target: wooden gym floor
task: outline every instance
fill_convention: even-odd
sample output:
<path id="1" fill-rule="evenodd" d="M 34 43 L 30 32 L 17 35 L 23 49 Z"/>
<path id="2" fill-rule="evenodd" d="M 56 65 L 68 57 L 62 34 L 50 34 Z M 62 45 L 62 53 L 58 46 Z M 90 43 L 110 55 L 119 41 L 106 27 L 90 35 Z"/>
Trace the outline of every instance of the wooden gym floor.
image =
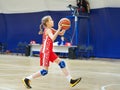
<path id="1" fill-rule="evenodd" d="M 47 76 L 32 80 L 31 84 L 33 88 L 31 89 L 34 90 L 120 90 L 120 60 L 103 59 L 85 60 L 78 60 L 72 59 L 74 60 L 64 59 L 66 62 L 68 67 L 71 74 L 74 78 L 78 77 L 82 77 L 82 81 L 77 85 L 74 87 L 73 88 L 69 86 L 69 84 L 61 71 L 57 65 L 53 63 L 51 63 L 51 65 L 49 69 L 49 73 Z M 0 90 L 27 90 L 23 85 L 21 81 L 22 78 L 31 74 L 39 70 L 40 70 L 39 63 L 39 57 L 28 57 L 24 56 L 8 55 L 0 55 Z"/>

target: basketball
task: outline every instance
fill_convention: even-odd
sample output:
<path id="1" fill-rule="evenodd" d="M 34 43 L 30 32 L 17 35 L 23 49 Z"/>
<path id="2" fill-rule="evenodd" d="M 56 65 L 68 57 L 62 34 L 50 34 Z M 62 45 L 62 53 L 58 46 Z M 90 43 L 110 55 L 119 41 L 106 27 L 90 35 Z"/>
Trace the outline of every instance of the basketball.
<path id="1" fill-rule="evenodd" d="M 64 18 L 60 19 L 59 23 L 62 27 L 62 30 L 68 30 L 70 28 L 71 24 L 70 20 L 67 18 Z"/>

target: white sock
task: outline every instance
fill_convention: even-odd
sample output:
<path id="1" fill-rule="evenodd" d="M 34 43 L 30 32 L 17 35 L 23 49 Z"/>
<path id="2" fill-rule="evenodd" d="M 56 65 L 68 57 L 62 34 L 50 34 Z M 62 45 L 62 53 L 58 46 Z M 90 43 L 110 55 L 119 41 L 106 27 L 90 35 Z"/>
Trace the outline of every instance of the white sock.
<path id="1" fill-rule="evenodd" d="M 32 80 L 30 79 L 33 79 L 32 75 L 31 75 L 25 78 Z"/>
<path id="2" fill-rule="evenodd" d="M 66 76 L 67 79 L 70 83 L 71 78 L 72 79 L 71 75 L 67 75 L 69 76 Z"/>

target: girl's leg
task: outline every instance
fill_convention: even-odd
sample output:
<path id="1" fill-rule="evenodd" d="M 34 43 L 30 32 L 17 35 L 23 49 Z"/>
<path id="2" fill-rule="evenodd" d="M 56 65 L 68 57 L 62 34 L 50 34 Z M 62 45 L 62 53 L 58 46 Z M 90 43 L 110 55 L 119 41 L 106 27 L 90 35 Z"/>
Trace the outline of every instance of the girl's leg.
<path id="1" fill-rule="evenodd" d="M 32 88 L 30 85 L 31 78 L 32 79 L 38 78 L 38 77 L 47 75 L 48 71 L 48 67 L 43 67 L 41 70 L 35 73 L 34 73 L 31 75 L 27 77 L 22 80 L 24 84 L 26 87 L 26 88 L 30 89 L 28 88 Z"/>
<path id="2" fill-rule="evenodd" d="M 66 77 L 69 82 L 70 82 L 70 86 L 72 87 L 76 85 L 76 84 L 80 82 L 81 78 L 81 77 L 76 79 L 72 79 L 72 78 L 67 68 L 66 69 L 66 64 L 63 60 L 62 62 L 58 57 L 55 61 L 55 63 L 57 63 L 60 67 L 62 71 Z"/>
<path id="3" fill-rule="evenodd" d="M 70 81 L 72 78 L 68 70 L 64 61 L 61 61 L 58 57 L 55 61 L 55 63 L 57 63 L 60 67 L 65 76 L 69 82 L 70 82 Z"/>
<path id="4" fill-rule="evenodd" d="M 38 77 L 46 75 L 48 72 L 48 67 L 42 67 L 42 69 L 41 70 L 36 72 L 37 73 L 34 73 L 31 75 L 25 78 L 32 80 L 31 79 L 39 78 Z"/>

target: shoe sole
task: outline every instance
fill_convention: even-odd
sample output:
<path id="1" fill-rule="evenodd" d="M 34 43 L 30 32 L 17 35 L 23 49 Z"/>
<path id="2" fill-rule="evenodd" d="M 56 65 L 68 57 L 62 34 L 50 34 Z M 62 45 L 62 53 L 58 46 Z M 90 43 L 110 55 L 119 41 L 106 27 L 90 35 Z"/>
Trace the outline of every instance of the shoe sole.
<path id="1" fill-rule="evenodd" d="M 27 89 L 31 89 L 31 88 L 27 86 L 23 78 L 22 81 L 22 82 Z"/>
<path id="2" fill-rule="evenodd" d="M 81 78 L 74 83 L 75 84 L 70 84 L 71 87 L 73 87 L 78 84 L 81 80 L 83 78 Z"/>

